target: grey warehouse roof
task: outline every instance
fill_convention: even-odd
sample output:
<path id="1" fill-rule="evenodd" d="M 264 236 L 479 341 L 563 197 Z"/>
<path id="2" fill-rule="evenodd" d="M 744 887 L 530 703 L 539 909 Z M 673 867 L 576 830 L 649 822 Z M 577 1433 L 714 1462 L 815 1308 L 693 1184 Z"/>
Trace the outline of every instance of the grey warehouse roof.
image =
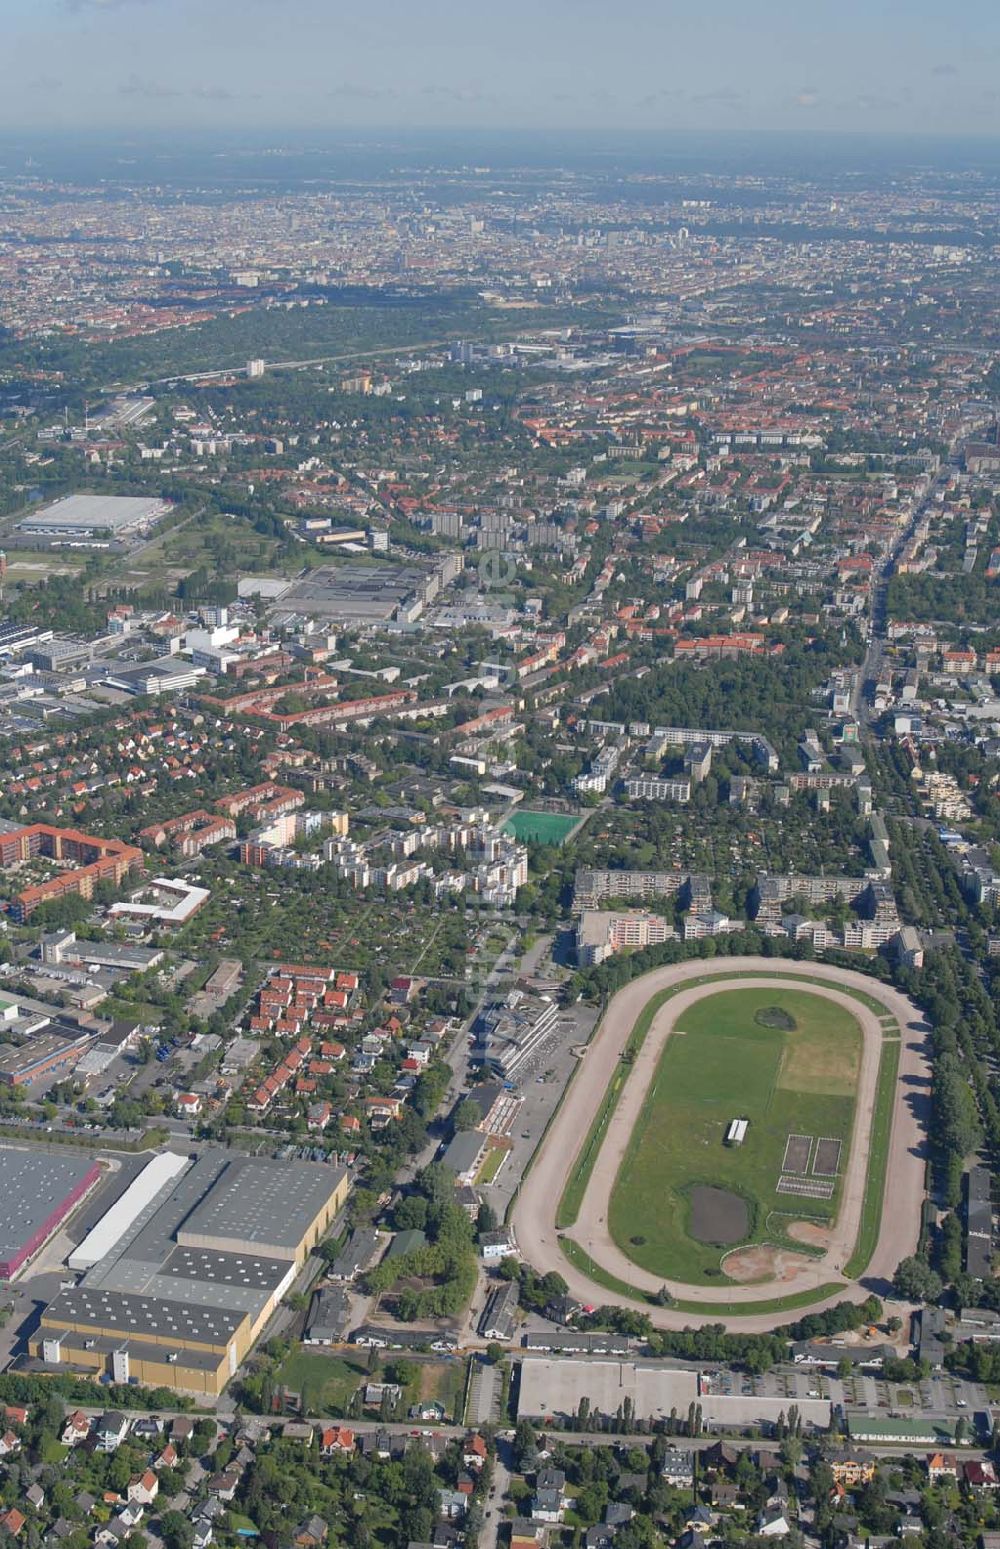
<path id="1" fill-rule="evenodd" d="M 345 1173 L 327 1164 L 277 1162 L 252 1158 L 230 1160 L 221 1178 L 184 1221 L 176 1237 L 181 1246 L 214 1247 L 222 1251 L 239 1251 L 245 1243 L 253 1243 L 264 1255 L 293 1257 L 310 1225 L 329 1200 Z"/>
<path id="2" fill-rule="evenodd" d="M 94 1159 L 54 1155 L 48 1152 L 22 1150 L 0 1145 L 0 1262 L 14 1257 L 64 1203 L 67 1197 L 86 1177 L 94 1165 Z"/>
<path id="3" fill-rule="evenodd" d="M 21 521 L 18 525 L 22 531 L 51 531 L 59 529 L 74 531 L 119 530 L 138 525 L 164 509 L 163 503 L 159 498 L 76 494 L 59 499 Z"/>
<path id="4" fill-rule="evenodd" d="M 111 1329 L 148 1340 L 173 1341 L 186 1346 L 190 1342 L 226 1346 L 246 1316 L 242 1310 L 164 1301 L 156 1297 L 138 1296 L 80 1286 L 59 1293 L 46 1309 L 44 1322 L 53 1324 L 62 1320 L 104 1329 Z"/>

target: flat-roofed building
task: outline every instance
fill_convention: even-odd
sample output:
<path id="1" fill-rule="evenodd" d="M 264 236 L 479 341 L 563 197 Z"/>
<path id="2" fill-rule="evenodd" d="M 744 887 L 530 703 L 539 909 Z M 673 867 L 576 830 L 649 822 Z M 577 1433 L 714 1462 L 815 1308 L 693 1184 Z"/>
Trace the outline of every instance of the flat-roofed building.
<path id="1" fill-rule="evenodd" d="M 170 510 L 170 503 L 158 498 L 73 494 L 51 503 L 17 523 L 17 530 L 29 537 L 41 537 L 70 542 L 103 539 L 116 539 L 150 525 Z"/>
<path id="2" fill-rule="evenodd" d="M 347 1192 L 347 1172 L 325 1165 L 225 1159 L 207 1153 L 191 1163 L 181 1158 L 183 1171 L 165 1168 L 161 1187 L 122 1212 L 122 1221 L 110 1221 L 105 1254 L 88 1270 L 81 1286 L 56 1298 L 46 1310 L 29 1349 L 47 1365 L 73 1369 L 217 1396 L 293 1284 L 307 1255 L 342 1204 Z"/>
<path id="3" fill-rule="evenodd" d="M 133 1378 L 150 1386 L 164 1386 L 218 1396 L 251 1345 L 251 1324 L 245 1310 L 165 1301 L 159 1298 L 83 1286 L 60 1292 L 44 1311 L 40 1325 L 30 1342 L 31 1351 L 49 1365 L 66 1365 L 126 1382 Z"/>
<path id="4" fill-rule="evenodd" d="M 660 944 L 677 934 L 663 917 L 643 911 L 630 911 L 622 912 L 587 910 L 583 914 L 576 930 L 576 951 L 578 963 L 582 966 L 591 966 L 599 964 L 619 951 L 640 949 L 652 945 Z"/>
<path id="5" fill-rule="evenodd" d="M 31 1085 L 46 1078 L 69 1073 L 91 1047 L 94 1040 L 90 1034 L 67 1030 L 65 1035 L 48 1031 L 32 1037 L 22 1044 L 0 1047 L 0 1085 L 10 1087 Z"/>
<path id="6" fill-rule="evenodd" d="M 53 1155 L 49 1152 L 0 1145 L 0 1280 L 10 1280 L 52 1235 L 75 1206 L 102 1176 L 101 1169 L 93 1159 Z"/>
<path id="7" fill-rule="evenodd" d="M 691 780 L 684 778 L 674 779 L 649 775 L 642 775 L 628 778 L 625 783 L 625 791 L 629 799 L 656 801 L 673 801 L 683 804 L 690 802 L 691 788 Z"/>
<path id="8" fill-rule="evenodd" d="M 255 1253 L 300 1264 L 323 1235 L 348 1196 L 347 1170 L 323 1164 L 274 1162 L 253 1158 L 242 1158 L 230 1161 L 219 1181 L 192 1211 L 176 1234 L 181 1246 L 210 1248 L 233 1253 Z"/>

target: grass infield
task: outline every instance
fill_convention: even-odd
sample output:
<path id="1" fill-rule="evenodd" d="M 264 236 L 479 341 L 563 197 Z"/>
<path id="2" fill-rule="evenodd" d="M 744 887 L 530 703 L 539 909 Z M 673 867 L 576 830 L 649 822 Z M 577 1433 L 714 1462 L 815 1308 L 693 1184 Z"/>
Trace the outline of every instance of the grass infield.
<path id="1" fill-rule="evenodd" d="M 895 1086 L 900 1052 L 900 1025 L 881 1003 L 863 992 L 844 985 L 833 986 L 878 1015 L 886 1043 L 880 1065 L 862 1220 L 855 1248 L 844 1272 L 850 1278 L 858 1278 L 869 1260 L 878 1239 L 885 1182 Z M 682 982 L 653 996 L 637 1018 L 625 1048 L 624 1057 L 615 1072 L 581 1148 L 557 1209 L 556 1228 L 563 1230 L 575 1224 L 608 1125 L 630 1069 L 660 1008 L 678 992 L 732 977 L 732 970 L 722 970 Z M 716 1312 L 731 1314 L 801 1307 L 835 1293 L 841 1287 L 834 1283 L 815 1290 L 751 1304 L 718 1303 Z M 567 1236 L 561 1242 L 567 1257 L 599 1284 L 645 1302 L 649 1298 L 595 1265 L 588 1254 Z M 766 1231 L 768 1219 L 780 1214 L 796 1217 L 792 1197 L 779 1195 L 781 1209 L 758 1212 L 761 1237 L 810 1253 L 808 1245 L 793 1244 L 782 1232 Z M 754 979 L 771 981 L 782 972 L 778 961 L 773 970 L 757 970 L 739 976 L 750 985 Z M 813 1200 L 802 1199 L 801 1218 L 814 1219 L 824 1211 Z M 810 985 L 833 983 L 818 976 L 801 980 L 802 988 L 787 993 L 806 994 Z M 675 1302 L 674 1306 L 707 1313 L 707 1304 Z M 761 1004 L 771 1007 L 782 1002 L 773 993 L 762 994 Z M 677 1269 L 672 1265 L 663 1278 L 677 1279 Z M 649 1236 L 642 1224 L 634 1235 Z M 629 1243 L 629 1250 L 635 1257 L 635 1245 Z M 819 1002 L 837 1011 L 831 1002 Z M 710 1284 L 712 1275 L 701 1281 Z"/>
<path id="2" fill-rule="evenodd" d="M 799 1197 L 777 1191 L 789 1134 L 841 1140 L 845 1157 L 851 1134 L 862 1039 L 858 1020 L 844 1008 L 808 991 L 761 986 L 711 993 L 685 1010 L 665 1045 L 612 1190 L 608 1225 L 619 1248 L 645 1271 L 666 1278 L 704 1285 L 720 1279 L 723 1254 L 737 1242 L 766 1242 L 766 1215 Z M 748 1231 L 735 1239 L 721 1220 L 727 1195 L 716 1195 L 720 1232 L 713 1242 L 712 1211 L 700 1209 L 705 1186 L 744 1201 Z M 831 1220 L 836 1215 L 839 1187 L 827 1198 L 802 1196 L 810 1215 Z M 723 1144 L 728 1123 L 739 1116 L 750 1120 L 742 1145 Z M 794 1030 L 760 1024 L 758 1012 L 780 1010 L 792 1021 Z M 805 1175 L 801 1181 L 806 1189 L 815 1181 Z"/>
<path id="3" fill-rule="evenodd" d="M 877 1243 L 881 1221 L 897 1078 L 902 1043 L 897 1039 L 885 1041 L 882 1045 L 875 1102 L 870 1133 L 869 1157 L 860 1225 L 853 1252 L 844 1266 L 844 1275 L 853 1279 L 861 1275 L 873 1254 Z"/>

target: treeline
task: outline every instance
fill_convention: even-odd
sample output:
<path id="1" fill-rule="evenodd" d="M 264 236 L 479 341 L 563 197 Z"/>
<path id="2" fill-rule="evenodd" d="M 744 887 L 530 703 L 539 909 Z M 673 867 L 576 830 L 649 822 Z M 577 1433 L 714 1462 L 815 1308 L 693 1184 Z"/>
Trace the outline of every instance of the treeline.
<path id="1" fill-rule="evenodd" d="M 824 1311 L 808 1314 L 796 1322 L 764 1334 L 728 1333 L 723 1324 L 709 1323 L 676 1331 L 653 1329 L 650 1314 L 630 1308 L 603 1305 L 582 1321 L 581 1328 L 609 1329 L 645 1340 L 650 1354 L 656 1357 L 671 1357 L 713 1364 L 733 1364 L 754 1373 L 761 1373 L 788 1359 L 788 1346 L 791 1341 L 831 1337 L 879 1321 L 884 1313 L 878 1297 L 871 1296 L 861 1304 L 842 1302 Z"/>
<path id="2" fill-rule="evenodd" d="M 64 1374 L 37 1376 L 0 1373 L 0 1401 L 14 1405 L 49 1405 L 53 1396 L 67 1404 L 125 1410 L 164 1411 L 190 1410 L 194 1408 L 194 1400 L 169 1389 L 117 1384 L 103 1385 L 79 1376 Z"/>
<path id="3" fill-rule="evenodd" d="M 966 1158 L 985 1144 L 993 1158 L 1000 1155 L 1000 1109 L 996 1094 L 996 1079 L 988 1073 L 992 1063 L 1000 1056 L 1000 1031 L 995 1004 L 975 968 L 954 947 L 928 953 L 922 972 L 900 969 L 896 980 L 924 1011 L 932 1028 L 931 1053 L 934 1072 L 930 1126 L 931 1151 L 937 1185 L 944 1203 L 953 1208 L 959 1202 L 961 1177 Z"/>

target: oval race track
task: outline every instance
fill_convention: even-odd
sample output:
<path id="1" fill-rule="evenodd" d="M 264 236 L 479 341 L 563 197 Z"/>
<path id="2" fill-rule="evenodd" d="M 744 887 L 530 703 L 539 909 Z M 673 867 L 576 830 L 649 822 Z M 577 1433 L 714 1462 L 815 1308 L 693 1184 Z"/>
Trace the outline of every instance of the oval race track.
<path id="1" fill-rule="evenodd" d="M 668 1290 L 688 1304 L 704 1303 L 704 1319 L 746 1332 L 761 1332 L 842 1300 L 862 1301 L 872 1291 L 885 1295 L 899 1260 L 914 1251 L 918 1240 L 924 1185 L 926 1126 L 931 1078 L 926 1053 L 927 1024 L 914 1004 L 892 988 L 862 974 L 821 963 L 746 957 L 716 960 L 699 959 L 651 971 L 627 985 L 611 1000 L 514 1205 L 512 1221 L 521 1254 L 538 1272 L 559 1271 L 577 1300 L 642 1308 L 659 1328 L 683 1328 L 699 1321 L 698 1311 L 659 1308 L 604 1288 L 570 1263 L 563 1254 L 555 1222 L 559 1202 L 638 1016 L 658 992 L 712 975 L 712 982 L 679 991 L 658 1010 L 626 1080 L 596 1159 L 576 1224 L 565 1231 L 606 1272 L 641 1291 L 658 1291 L 664 1281 L 636 1266 L 613 1241 L 607 1227 L 608 1203 L 618 1168 L 669 1034 L 680 1013 L 702 996 L 752 985 L 807 989 L 847 1007 L 862 1025 L 863 1043 L 853 1133 L 837 1221 L 823 1257 L 799 1259 L 792 1279 L 709 1286 L 667 1281 Z M 863 1201 L 882 1036 L 878 1016 L 846 991 L 855 990 L 883 1004 L 898 1021 L 902 1037 L 884 1192 L 892 1207 L 883 1211 L 876 1248 L 860 1281 L 844 1280 L 841 1269 L 853 1251 Z M 754 1311 L 754 1304 L 800 1293 L 839 1281 L 837 1294 L 780 1314 Z M 731 1310 L 723 1317 L 717 1310 L 723 1300 Z"/>

